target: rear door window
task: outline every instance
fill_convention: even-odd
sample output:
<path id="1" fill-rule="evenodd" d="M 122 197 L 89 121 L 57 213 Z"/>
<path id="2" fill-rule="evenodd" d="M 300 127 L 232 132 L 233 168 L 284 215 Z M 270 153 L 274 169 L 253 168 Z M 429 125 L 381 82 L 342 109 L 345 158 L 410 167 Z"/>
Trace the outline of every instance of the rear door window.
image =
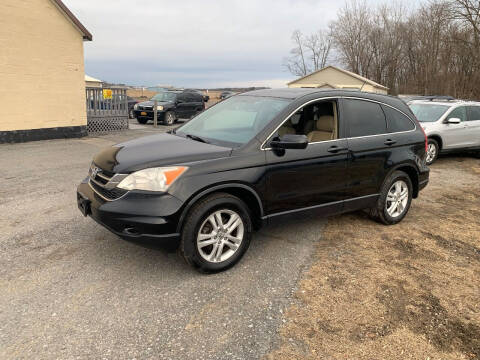
<path id="1" fill-rule="evenodd" d="M 469 112 L 468 121 L 475 121 L 480 120 L 480 106 L 469 106 Z"/>
<path id="2" fill-rule="evenodd" d="M 349 137 L 357 137 L 375 135 L 387 133 L 387 125 L 385 115 L 380 105 L 373 102 L 362 100 L 344 99 L 343 117 L 347 119 L 349 131 Z"/>
<path id="3" fill-rule="evenodd" d="M 392 133 L 396 132 L 400 132 L 414 130 L 415 126 L 413 122 L 406 116 L 400 112 L 388 106 L 382 106 L 382 107 L 387 118 L 387 124 L 388 132 Z"/>

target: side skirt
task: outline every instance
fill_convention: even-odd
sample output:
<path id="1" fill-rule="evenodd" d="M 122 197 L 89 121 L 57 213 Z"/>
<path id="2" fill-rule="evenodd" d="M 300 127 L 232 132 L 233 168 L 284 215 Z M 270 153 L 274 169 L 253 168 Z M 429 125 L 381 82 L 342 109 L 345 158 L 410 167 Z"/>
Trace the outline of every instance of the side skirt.
<path id="1" fill-rule="evenodd" d="M 375 206 L 377 200 L 380 194 L 373 194 L 365 196 L 323 204 L 302 208 L 276 213 L 264 216 L 261 219 L 264 221 L 274 217 L 288 215 L 300 212 L 307 211 L 314 211 L 319 216 L 330 216 L 342 213 L 358 210 Z"/>

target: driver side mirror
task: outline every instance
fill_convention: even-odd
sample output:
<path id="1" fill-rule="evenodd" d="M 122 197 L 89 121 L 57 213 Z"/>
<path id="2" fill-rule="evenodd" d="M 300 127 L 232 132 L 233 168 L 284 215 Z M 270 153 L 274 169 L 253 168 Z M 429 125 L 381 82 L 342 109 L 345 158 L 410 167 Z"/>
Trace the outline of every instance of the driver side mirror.
<path id="1" fill-rule="evenodd" d="M 281 137 L 276 137 L 270 142 L 270 146 L 274 149 L 305 149 L 308 145 L 308 139 L 306 135 L 285 134 Z"/>
<path id="2" fill-rule="evenodd" d="M 447 123 L 452 124 L 459 124 L 461 123 L 461 119 L 459 118 L 449 118 L 447 121 Z"/>

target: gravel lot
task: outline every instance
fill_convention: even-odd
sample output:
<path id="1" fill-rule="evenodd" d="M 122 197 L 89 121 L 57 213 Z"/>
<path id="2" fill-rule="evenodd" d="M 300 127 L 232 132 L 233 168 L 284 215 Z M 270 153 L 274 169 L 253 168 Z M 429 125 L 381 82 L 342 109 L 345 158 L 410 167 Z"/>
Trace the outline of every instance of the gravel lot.
<path id="1" fill-rule="evenodd" d="M 102 148 L 121 141 L 156 132 L 150 124 L 120 134 L 72 140 L 57 140 L 0 146 L 0 229 L 0 355 L 1 359 L 66 359 L 70 358 L 145 359 L 254 359 L 267 353 L 277 344 L 277 331 L 303 269 L 309 267 L 315 243 L 320 239 L 325 220 L 302 216 L 272 223 L 254 236 L 251 247 L 243 260 L 230 271 L 215 275 L 200 275 L 183 263 L 172 247 L 161 243 L 133 243 L 122 240 L 87 218 L 83 218 L 76 207 L 76 185 L 86 175 L 92 156 Z M 165 131 L 161 125 L 157 131 Z"/>
<path id="2" fill-rule="evenodd" d="M 282 345 L 269 355 L 269 359 L 474 359 L 480 358 L 480 159 L 466 156 L 451 156 L 440 158 L 431 168 L 430 184 L 414 202 L 407 217 L 398 225 L 387 227 L 373 222 L 360 212 L 330 218 L 322 239 L 317 244 L 315 263 L 304 277 L 296 294 L 297 303 L 288 310 L 288 322 L 281 329 Z"/>

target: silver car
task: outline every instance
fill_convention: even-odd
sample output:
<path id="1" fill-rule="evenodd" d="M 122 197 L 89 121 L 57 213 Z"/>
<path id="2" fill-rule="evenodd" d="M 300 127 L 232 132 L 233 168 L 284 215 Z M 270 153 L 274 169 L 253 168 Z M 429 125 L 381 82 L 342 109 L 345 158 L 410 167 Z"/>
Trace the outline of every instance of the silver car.
<path id="1" fill-rule="evenodd" d="M 428 138 L 427 163 L 429 165 L 435 161 L 440 153 L 462 150 L 478 150 L 480 153 L 480 102 L 452 101 L 439 102 L 435 101 L 413 101 L 408 104 L 421 124 Z"/>

